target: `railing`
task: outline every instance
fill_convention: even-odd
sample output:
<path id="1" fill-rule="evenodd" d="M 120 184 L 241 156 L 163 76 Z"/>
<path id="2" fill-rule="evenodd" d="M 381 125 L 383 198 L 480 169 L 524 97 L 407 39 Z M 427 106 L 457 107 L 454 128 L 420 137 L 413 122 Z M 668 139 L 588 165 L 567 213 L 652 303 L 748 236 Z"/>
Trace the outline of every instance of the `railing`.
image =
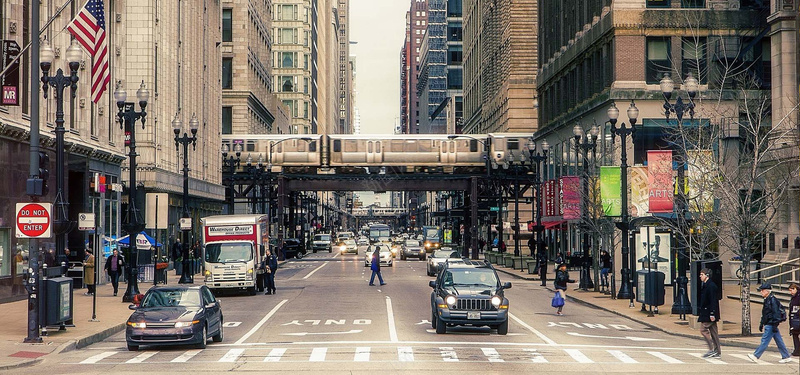
<path id="1" fill-rule="evenodd" d="M 789 260 L 779 263 L 757 270 L 752 271 L 749 273 L 752 279 L 758 275 L 758 274 L 771 269 L 778 268 L 778 273 L 760 278 L 765 282 L 785 275 L 797 272 L 800 267 L 800 257 L 793 259 Z M 788 265 L 790 269 L 785 271 L 784 270 L 784 266 Z"/>

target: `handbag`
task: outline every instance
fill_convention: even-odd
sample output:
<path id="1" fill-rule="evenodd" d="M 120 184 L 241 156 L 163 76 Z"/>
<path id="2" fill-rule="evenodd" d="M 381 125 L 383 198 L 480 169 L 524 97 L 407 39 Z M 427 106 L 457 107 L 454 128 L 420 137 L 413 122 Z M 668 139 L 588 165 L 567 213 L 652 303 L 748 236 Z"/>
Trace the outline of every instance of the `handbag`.
<path id="1" fill-rule="evenodd" d="M 564 298 L 562 296 L 561 292 L 557 291 L 551 302 L 551 306 L 555 308 L 564 306 L 565 302 Z"/>

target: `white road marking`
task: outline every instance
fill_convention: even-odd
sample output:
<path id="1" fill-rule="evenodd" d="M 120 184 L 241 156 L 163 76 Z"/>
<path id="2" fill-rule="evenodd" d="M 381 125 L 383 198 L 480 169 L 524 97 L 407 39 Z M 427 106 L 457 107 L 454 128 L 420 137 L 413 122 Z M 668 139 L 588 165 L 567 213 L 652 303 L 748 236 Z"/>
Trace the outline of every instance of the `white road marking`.
<path id="1" fill-rule="evenodd" d="M 386 296 L 386 302 L 388 321 L 390 341 L 393 342 L 398 342 L 397 330 L 396 329 L 391 299 L 389 296 Z"/>
<path id="2" fill-rule="evenodd" d="M 286 351 L 286 348 L 273 348 L 270 352 L 267 357 L 265 357 L 263 361 L 266 362 L 278 362 Z"/>
<path id="3" fill-rule="evenodd" d="M 243 353 L 245 349 L 230 349 L 224 356 L 217 361 L 220 362 L 226 362 L 231 363 L 236 362 L 236 361 Z"/>
<path id="4" fill-rule="evenodd" d="M 557 345 L 555 342 L 540 332 L 524 322 L 513 314 L 509 313 L 509 317 L 511 318 L 519 324 L 529 330 L 549 345 Z"/>
<path id="5" fill-rule="evenodd" d="M 658 352 L 648 351 L 647 353 L 656 357 L 668 363 L 675 364 L 680 364 L 684 362 L 677 359 L 660 352 Z"/>
<path id="6" fill-rule="evenodd" d="M 232 322 L 225 322 L 223 323 L 223 327 L 227 328 L 234 327 L 238 327 L 243 322 L 236 322 L 230 321 Z"/>
<path id="7" fill-rule="evenodd" d="M 307 279 L 313 275 L 316 272 L 327 264 L 328 263 L 324 263 L 322 264 L 313 270 L 308 274 L 302 278 L 303 280 Z"/>
<path id="8" fill-rule="evenodd" d="M 237 345 L 244 343 L 250 336 L 259 330 L 264 323 L 277 312 L 277 310 L 285 304 L 289 300 L 283 300 L 279 303 L 258 322 L 254 327 L 238 340 L 234 343 Z"/>
<path id="9" fill-rule="evenodd" d="M 738 354 L 732 353 L 728 355 L 735 357 L 736 358 L 742 359 L 749 362 L 753 362 L 744 354 Z M 758 365 L 772 365 L 772 363 L 759 359 L 757 362 Z M 780 358 L 779 356 L 776 357 Z"/>
<path id="10" fill-rule="evenodd" d="M 108 352 L 104 352 L 90 357 L 80 362 L 82 364 L 93 364 L 98 362 L 106 358 L 114 355 L 118 353 L 119 352 L 114 351 L 110 351 Z"/>
<path id="11" fill-rule="evenodd" d="M 331 257 L 332 259 L 337 257 L 342 254 L 339 252 L 338 252 Z"/>
<path id="12" fill-rule="evenodd" d="M 547 363 L 548 361 L 549 360 L 545 359 L 541 353 L 538 353 L 537 349 L 523 349 L 523 351 L 530 352 L 531 357 L 531 361 L 535 363 Z"/>
<path id="13" fill-rule="evenodd" d="M 504 362 L 504 361 L 500 356 L 496 349 L 492 348 L 481 348 L 481 350 L 486 357 L 487 357 L 489 362 Z"/>
<path id="14" fill-rule="evenodd" d="M 413 349 L 410 347 L 398 347 L 397 349 L 398 353 L 398 357 L 399 361 L 404 362 L 410 362 L 414 361 Z"/>
<path id="15" fill-rule="evenodd" d="M 569 355 L 575 360 L 580 363 L 594 363 L 594 361 L 593 361 L 583 354 L 580 350 L 576 349 L 564 349 L 565 352 Z"/>
<path id="16" fill-rule="evenodd" d="M 314 335 L 328 335 L 341 334 L 358 333 L 362 332 L 362 330 L 358 330 L 354 329 L 355 330 L 336 332 L 307 332 L 287 333 L 280 334 L 283 335 L 299 336 Z"/>
<path id="17" fill-rule="evenodd" d="M 176 363 L 184 363 L 186 362 L 201 352 L 203 350 L 197 349 L 193 350 L 189 350 L 185 352 L 181 355 L 172 360 L 171 362 Z"/>
<path id="18" fill-rule="evenodd" d="M 370 359 L 370 347 L 357 347 L 355 353 L 354 358 L 354 362 L 368 362 Z"/>
<path id="19" fill-rule="evenodd" d="M 599 344 L 549 344 L 538 342 L 499 342 L 495 341 L 491 342 L 481 341 L 403 341 L 393 342 L 386 340 L 332 340 L 330 341 L 267 342 L 258 342 L 237 344 L 235 343 L 220 343 L 214 344 L 214 347 L 244 346 L 248 347 L 284 345 L 298 346 L 303 345 L 349 345 L 353 346 L 364 345 L 382 345 L 389 344 L 408 345 L 431 346 L 490 346 L 513 347 L 550 347 L 554 346 L 568 348 L 603 349 L 601 350 L 614 349 L 619 349 L 642 350 L 643 346 Z M 684 352 L 697 351 L 696 347 L 647 347 L 647 349 L 656 350 L 662 350 Z"/>
<path id="20" fill-rule="evenodd" d="M 148 359 L 149 358 L 160 352 L 157 351 L 148 351 L 150 352 L 146 352 L 142 353 L 135 357 L 125 362 L 126 363 L 130 364 L 141 363 Z"/>
<path id="21" fill-rule="evenodd" d="M 621 351 L 617 350 L 607 350 L 608 354 L 609 353 L 619 360 L 624 363 L 637 363 L 639 362 L 635 360 L 626 354 Z"/>
<path id="22" fill-rule="evenodd" d="M 443 361 L 448 362 L 455 362 L 459 361 L 459 360 L 455 351 L 452 347 L 439 347 L 440 351 Z"/>
<path id="23" fill-rule="evenodd" d="M 712 358 L 702 358 L 703 353 L 688 353 L 688 354 L 698 358 L 700 358 L 710 363 L 715 364 L 727 364 L 727 363 L 718 359 Z"/>
<path id="24" fill-rule="evenodd" d="M 629 336 L 621 337 L 611 336 L 591 335 L 583 334 L 575 332 L 567 332 L 568 335 L 582 337 L 594 338 L 613 339 L 618 339 L 636 341 L 665 341 L 661 339 L 648 338 Z"/>
<path id="25" fill-rule="evenodd" d="M 309 358 L 309 362 L 321 362 L 325 361 L 326 354 L 327 352 L 327 348 L 313 348 L 311 354 Z"/>

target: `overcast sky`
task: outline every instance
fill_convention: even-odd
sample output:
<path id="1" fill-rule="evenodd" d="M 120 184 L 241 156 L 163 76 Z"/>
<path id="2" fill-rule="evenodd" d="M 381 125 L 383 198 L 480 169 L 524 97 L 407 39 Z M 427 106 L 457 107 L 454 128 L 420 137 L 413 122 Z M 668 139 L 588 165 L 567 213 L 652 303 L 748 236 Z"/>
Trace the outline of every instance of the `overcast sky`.
<path id="1" fill-rule="evenodd" d="M 400 53 L 405 36 L 405 14 L 410 8 L 410 0 L 350 0 L 350 40 L 358 43 L 350 46 L 350 55 L 356 55 L 356 106 L 360 112 L 362 134 L 392 133 L 396 122 L 399 122 L 400 92 Z"/>

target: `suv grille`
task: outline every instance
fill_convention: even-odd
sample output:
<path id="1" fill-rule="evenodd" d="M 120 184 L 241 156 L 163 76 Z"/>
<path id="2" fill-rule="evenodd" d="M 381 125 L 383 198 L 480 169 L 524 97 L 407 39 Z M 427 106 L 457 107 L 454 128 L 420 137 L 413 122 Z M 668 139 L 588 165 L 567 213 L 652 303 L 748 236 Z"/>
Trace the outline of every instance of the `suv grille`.
<path id="1" fill-rule="evenodd" d="M 489 311 L 494 310 L 493 306 L 489 299 L 481 299 L 465 298 L 467 299 L 458 298 L 456 304 L 456 310 L 466 310 Z"/>

